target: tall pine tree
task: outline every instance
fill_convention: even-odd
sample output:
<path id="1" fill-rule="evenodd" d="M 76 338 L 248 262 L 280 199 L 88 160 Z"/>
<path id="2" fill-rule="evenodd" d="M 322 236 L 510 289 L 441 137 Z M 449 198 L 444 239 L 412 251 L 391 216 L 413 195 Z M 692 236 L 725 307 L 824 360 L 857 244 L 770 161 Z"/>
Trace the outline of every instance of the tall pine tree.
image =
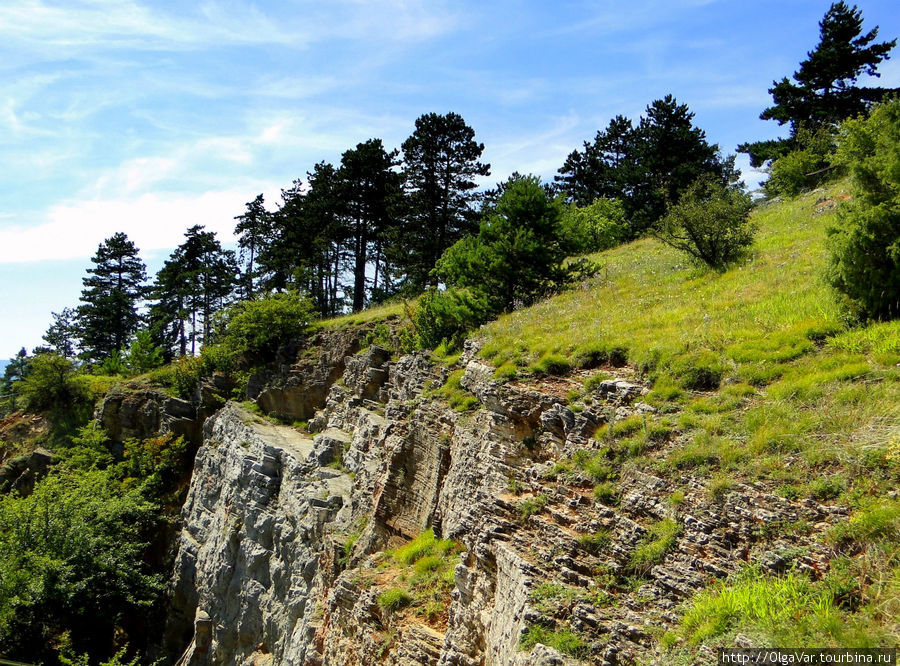
<path id="1" fill-rule="evenodd" d="M 94 267 L 87 270 L 88 276 L 83 279 L 82 302 L 77 311 L 79 341 L 83 357 L 89 361 L 101 361 L 126 347 L 140 322 L 138 307 L 145 292 L 146 267 L 139 257 L 137 249 L 124 233 L 118 233 L 102 242 L 92 260 Z"/>
<path id="2" fill-rule="evenodd" d="M 258 276 L 257 257 L 262 247 L 271 241 L 272 229 L 272 215 L 266 211 L 263 194 L 259 194 L 253 201 L 246 204 L 247 211 L 234 219 L 239 220 L 235 228 L 235 233 L 238 237 L 239 258 L 245 267 L 242 273 L 241 289 L 243 299 L 252 301 L 256 288 L 256 283 Z"/>
<path id="3" fill-rule="evenodd" d="M 793 75 L 793 82 L 786 77 L 779 81 L 774 81 L 768 92 L 772 95 L 774 104 L 763 111 L 759 118 L 791 125 L 789 138 L 741 144 L 738 148 L 739 152 L 749 153 L 752 166 L 760 166 L 766 161 L 777 158 L 794 148 L 797 134 L 801 127 L 814 131 L 822 126 L 833 126 L 845 119 L 867 112 L 871 105 L 880 101 L 888 94 L 900 92 L 899 88 L 863 87 L 855 85 L 862 74 L 878 77 L 877 66 L 886 59 L 898 40 L 876 43 L 878 27 L 862 34 L 862 12 L 854 4 L 852 8 L 842 1 L 832 4 L 820 23 L 820 41 L 813 51 L 807 52 L 807 57 Z"/>
<path id="4" fill-rule="evenodd" d="M 429 284 L 436 284 L 436 277 L 431 277 L 431 271 L 444 251 L 462 237 L 476 230 L 478 225 L 478 213 L 474 204 L 478 201 L 476 177 L 490 175 L 490 165 L 479 162 L 485 145 L 474 141 L 475 133 L 458 114 L 451 112 L 444 115 L 433 113 L 423 115 L 416 120 L 414 133 L 402 143 L 407 209 L 406 224 L 397 256 L 405 271 L 407 283 L 415 291 Z"/>
<path id="5" fill-rule="evenodd" d="M 365 307 L 367 300 L 367 267 L 372 264 L 372 292 L 383 295 L 392 291 L 391 268 L 386 257 L 385 249 L 386 243 L 397 222 L 397 213 L 401 195 L 401 175 L 394 169 L 397 165 L 397 151 L 386 152 L 380 139 L 371 139 L 343 153 L 338 175 L 346 207 L 345 212 L 347 239 L 353 282 L 350 291 L 352 295 L 352 312 L 358 312 Z"/>
<path id="6" fill-rule="evenodd" d="M 203 225 L 195 225 L 186 231 L 185 240 L 172 254 L 157 275 L 151 292 L 154 303 L 150 308 L 151 329 L 157 342 L 166 350 L 169 358 L 173 353 L 194 355 L 208 336 L 213 314 L 227 305 L 233 292 L 238 273 L 235 252 L 223 250 L 214 232 L 205 231 Z"/>

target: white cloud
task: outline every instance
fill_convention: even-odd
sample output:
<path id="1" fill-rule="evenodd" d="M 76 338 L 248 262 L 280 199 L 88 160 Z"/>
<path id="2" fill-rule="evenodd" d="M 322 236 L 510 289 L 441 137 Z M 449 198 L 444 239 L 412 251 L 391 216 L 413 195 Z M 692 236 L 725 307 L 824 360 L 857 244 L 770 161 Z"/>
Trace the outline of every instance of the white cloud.
<path id="1" fill-rule="evenodd" d="M 223 243 L 233 241 L 234 217 L 243 211 L 245 203 L 261 190 L 271 193 L 279 191 L 275 184 L 257 182 L 246 188 L 206 192 L 196 195 L 173 194 L 164 192 L 143 194 L 137 197 L 69 202 L 53 206 L 42 220 L 33 225 L 8 227 L 0 230 L 0 263 L 18 263 L 93 257 L 99 244 L 117 232 L 125 232 L 143 253 L 173 248 L 182 242 L 184 231 L 195 224 L 204 225 L 207 230 L 216 232 Z"/>

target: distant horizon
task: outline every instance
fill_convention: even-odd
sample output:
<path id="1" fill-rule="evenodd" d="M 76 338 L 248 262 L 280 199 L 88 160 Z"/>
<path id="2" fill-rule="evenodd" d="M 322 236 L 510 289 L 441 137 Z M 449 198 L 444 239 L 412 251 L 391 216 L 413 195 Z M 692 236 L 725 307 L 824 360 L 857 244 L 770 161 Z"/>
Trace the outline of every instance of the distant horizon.
<path id="1" fill-rule="evenodd" d="M 199 5 L 160 1 L 77 0 L 59 5 L 40 0 L 10 0 L 0 7 L 0 26 L 4 27 L 0 137 L 4 150 L 0 196 L 0 359 L 39 345 L 54 312 L 78 305 L 82 279 L 99 244 L 117 231 L 127 233 L 148 265 L 158 269 L 190 225 L 203 224 L 233 248 L 234 217 L 261 191 L 270 210 L 277 206 L 280 192 L 321 160 L 338 163 L 341 153 L 370 138 L 381 138 L 388 149 L 399 147 L 424 112 L 458 112 L 475 131 L 493 171 L 481 184 L 489 187 L 517 171 L 551 180 L 569 153 L 583 146 L 618 113 L 637 120 L 649 103 L 670 94 L 696 114 L 693 122 L 727 155 L 741 142 L 785 136 L 787 129 L 757 117 L 772 101 L 767 91 L 773 81 L 792 74 L 818 41 L 818 25 L 830 1 L 731 3 L 714 0 L 640 0 L 630 3 L 567 2 L 560 5 L 378 0 L 373 2 L 289 3 L 210 0 Z M 879 41 L 900 37 L 900 17 L 893 2 L 875 0 L 861 4 L 865 31 L 880 26 Z M 900 50 L 881 66 L 877 86 L 900 87 Z M 751 188 L 764 177 L 740 154 L 738 164 Z"/>

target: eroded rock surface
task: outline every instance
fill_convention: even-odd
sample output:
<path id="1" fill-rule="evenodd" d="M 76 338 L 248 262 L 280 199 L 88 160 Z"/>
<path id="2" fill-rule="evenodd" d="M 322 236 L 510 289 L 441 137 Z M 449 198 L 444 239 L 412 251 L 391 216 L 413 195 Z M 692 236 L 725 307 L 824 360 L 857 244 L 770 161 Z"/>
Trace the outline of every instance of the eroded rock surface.
<path id="1" fill-rule="evenodd" d="M 676 608 L 699 588 L 752 562 L 776 572 L 794 564 L 817 576 L 827 569 L 827 557 L 802 531 L 775 540 L 769 527 L 797 522 L 826 526 L 842 519 L 841 511 L 809 501 L 787 501 L 763 485 L 736 484 L 713 497 L 706 479 L 678 473 L 662 476 L 646 469 L 618 468 L 615 494 L 594 493 L 596 478 L 566 462 L 579 455 L 607 455 L 610 444 L 595 432 L 605 423 L 654 414 L 654 408 L 640 401 L 647 390 L 631 376 L 603 380 L 577 411 L 565 404 L 566 386 L 498 382 L 471 345 L 462 359 L 463 385 L 479 399 L 478 408 L 462 413 L 449 408 L 435 393 L 450 373 L 419 353 L 395 359 L 376 346 L 357 354 L 360 337 L 338 331 L 327 349 L 314 349 L 287 368 L 281 388 L 271 384 L 256 395 L 264 410 L 310 419 L 307 431 L 275 424 L 230 403 L 207 422 L 183 516 L 184 526 L 174 572 L 173 611 L 167 638 L 170 654 L 183 654 L 183 664 L 438 664 L 449 666 L 651 663 L 662 659 L 655 637 L 677 622 Z M 425 612 L 414 603 L 399 611 L 385 610 L 378 595 L 412 576 L 382 554 L 428 530 L 459 543 L 451 594 L 437 612 Z M 566 627 L 584 642 L 576 653 L 565 655 L 541 644 L 523 650 L 522 636 L 533 626 Z M 662 526 L 671 531 L 671 541 L 661 556 L 643 566 L 634 555 Z M 664 457 L 666 449 L 683 445 L 675 433 L 650 441 L 646 455 Z"/>

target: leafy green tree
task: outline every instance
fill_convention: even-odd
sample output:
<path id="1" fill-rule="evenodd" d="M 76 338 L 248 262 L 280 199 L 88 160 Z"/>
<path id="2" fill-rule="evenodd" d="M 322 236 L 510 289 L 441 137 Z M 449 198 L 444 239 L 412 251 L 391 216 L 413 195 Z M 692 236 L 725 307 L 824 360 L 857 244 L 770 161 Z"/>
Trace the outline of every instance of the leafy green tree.
<path id="1" fill-rule="evenodd" d="M 475 205 L 479 199 L 475 177 L 490 175 L 490 165 L 479 162 L 485 146 L 475 141 L 475 132 L 460 115 L 451 112 L 446 114 L 429 113 L 421 116 L 415 121 L 415 131 L 402 144 L 407 209 L 402 242 L 396 246 L 398 259 L 406 273 L 406 280 L 411 289 L 416 291 L 427 285 L 437 285 L 431 272 L 445 250 L 462 237 L 477 228 L 478 214 Z"/>
<path id="2" fill-rule="evenodd" d="M 32 494 L 24 498 L 14 494 L 0 496 L 0 651 L 7 657 L 47 663 L 55 661 L 54 649 L 63 633 L 67 631 L 74 649 L 97 655 L 108 653 L 117 626 L 125 619 L 139 614 L 142 608 L 158 598 L 164 586 L 160 578 L 149 574 L 142 563 L 148 527 L 156 520 L 154 507 L 136 491 L 125 492 L 107 470 L 82 471 L 70 470 L 65 474 L 52 474 L 37 484 Z"/>
<path id="3" fill-rule="evenodd" d="M 37 355 L 30 359 L 28 371 L 16 384 L 15 390 L 27 410 L 35 412 L 60 407 L 72 406 L 87 399 L 87 393 L 83 385 L 76 376 L 76 369 L 72 361 L 52 352 Z"/>
<path id="4" fill-rule="evenodd" d="M 829 229 L 828 247 L 830 252 L 829 281 L 843 295 L 861 317 L 889 319 L 900 317 L 900 150 L 900 99 L 896 98 L 874 108 L 868 119 L 859 118 L 846 121 L 841 128 L 835 163 L 847 168 L 852 176 L 854 189 L 852 201 L 839 209 L 836 225 Z"/>
<path id="5" fill-rule="evenodd" d="M 366 306 L 367 286 L 367 267 L 373 265 L 373 291 L 388 294 L 393 291 L 391 281 L 391 268 L 386 261 L 385 246 L 391 230 L 396 227 L 398 207 L 402 195 L 400 174 L 396 171 L 398 151 L 385 151 L 381 139 L 371 139 L 343 153 L 338 174 L 345 204 L 346 235 L 353 281 L 349 290 L 352 295 L 352 312 L 358 312 Z"/>
<path id="6" fill-rule="evenodd" d="M 855 5 L 851 7 L 842 1 L 832 4 L 819 24 L 821 37 L 818 44 L 807 56 L 793 76 L 793 82 L 786 77 L 779 81 L 774 81 L 770 90 L 774 104 L 763 111 L 760 118 L 790 125 L 790 137 L 786 139 L 741 144 L 737 150 L 749 154 L 754 167 L 784 155 L 795 147 L 795 139 L 802 126 L 813 132 L 823 125 L 836 125 L 845 119 L 866 112 L 871 105 L 880 101 L 888 94 L 900 90 L 875 87 L 862 87 L 855 85 L 862 74 L 878 77 L 877 67 L 896 45 L 896 40 L 877 43 L 878 26 L 863 35 L 862 12 Z"/>
<path id="7" fill-rule="evenodd" d="M 145 293 L 146 268 L 139 257 L 137 249 L 124 233 L 117 233 L 99 246 L 97 253 L 91 260 L 95 267 L 87 269 L 88 277 L 83 278 L 82 304 L 78 309 L 78 335 L 82 354 L 88 361 L 101 361 L 115 351 L 125 347 L 139 324 L 138 306 Z"/>
<path id="8" fill-rule="evenodd" d="M 715 176 L 705 175 L 690 186 L 680 199 L 658 223 L 653 233 L 665 243 L 688 254 L 694 259 L 710 267 L 720 269 L 741 256 L 753 242 L 755 228 L 749 218 L 752 202 L 749 196 L 738 187 L 725 187 Z"/>
<path id="9" fill-rule="evenodd" d="M 834 151 L 835 140 L 833 129 L 822 125 L 814 132 L 804 127 L 799 127 L 794 140 L 794 150 L 774 160 L 769 167 L 769 179 L 763 183 L 763 188 L 768 196 L 780 195 L 795 196 L 824 182 L 835 173 L 830 159 Z"/>
<path id="10" fill-rule="evenodd" d="M 241 301 L 217 313 L 214 326 L 216 343 L 237 356 L 252 357 L 252 361 L 265 360 L 273 355 L 281 345 L 304 332 L 314 318 L 313 309 L 309 300 L 295 292 L 269 294 L 253 301 Z"/>
<path id="11" fill-rule="evenodd" d="M 595 252 L 611 248 L 625 241 L 628 236 L 628 229 L 625 217 L 624 207 L 621 201 L 598 197 L 594 202 L 586 206 L 581 207 L 570 204 L 564 212 L 561 221 L 561 237 L 568 253 L 574 255 Z"/>
<path id="12" fill-rule="evenodd" d="M 246 204 L 247 211 L 234 219 L 238 220 L 234 233 L 238 236 L 239 260 L 246 265 L 241 286 L 244 300 L 252 300 L 255 289 L 255 282 L 258 277 L 258 271 L 255 262 L 262 246 L 271 241 L 272 231 L 272 215 L 266 211 L 263 194 L 259 194 L 253 201 Z"/>

